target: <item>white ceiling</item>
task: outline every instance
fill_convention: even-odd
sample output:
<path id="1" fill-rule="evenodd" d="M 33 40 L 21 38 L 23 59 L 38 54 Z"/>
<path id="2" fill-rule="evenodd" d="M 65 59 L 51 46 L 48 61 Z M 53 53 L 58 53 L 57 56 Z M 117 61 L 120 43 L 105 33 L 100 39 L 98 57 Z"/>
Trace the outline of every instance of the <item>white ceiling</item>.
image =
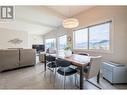
<path id="1" fill-rule="evenodd" d="M 50 31 L 55 29 L 62 24 L 63 19 L 65 19 L 65 18 L 73 16 L 81 12 L 91 8 L 91 6 L 16 6 L 15 9 L 15 19 L 13 21 L 5 22 L 0 23 L 0 28 L 3 28 L 16 30 L 21 31 L 25 31 L 31 34 L 37 34 L 42 35 Z"/>
<path id="2" fill-rule="evenodd" d="M 58 12 L 64 16 L 67 17 L 71 17 L 78 14 L 83 11 L 85 11 L 93 7 L 94 6 L 50 6 L 48 7 Z"/>

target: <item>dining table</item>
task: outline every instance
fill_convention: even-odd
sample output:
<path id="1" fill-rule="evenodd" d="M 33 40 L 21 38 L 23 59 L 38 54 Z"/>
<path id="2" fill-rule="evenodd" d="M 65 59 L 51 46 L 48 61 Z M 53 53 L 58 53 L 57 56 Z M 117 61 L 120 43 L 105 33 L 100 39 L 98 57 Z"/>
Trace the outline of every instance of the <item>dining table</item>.
<path id="1" fill-rule="evenodd" d="M 79 73 L 80 77 L 79 82 L 80 80 L 79 84 L 79 88 L 82 89 L 83 89 L 84 82 L 84 78 L 83 73 L 84 73 L 84 69 L 90 62 L 90 60 L 92 56 L 88 56 L 76 54 L 72 54 L 71 56 L 67 57 L 66 57 L 64 53 L 59 53 L 53 54 L 45 53 L 45 63 L 44 61 L 45 65 L 44 68 L 45 66 L 44 70 L 46 71 L 46 55 L 48 55 L 58 58 L 71 62 L 71 64 L 77 67 L 78 67 L 80 72 Z M 98 74 L 97 78 L 97 80 L 99 76 Z"/>

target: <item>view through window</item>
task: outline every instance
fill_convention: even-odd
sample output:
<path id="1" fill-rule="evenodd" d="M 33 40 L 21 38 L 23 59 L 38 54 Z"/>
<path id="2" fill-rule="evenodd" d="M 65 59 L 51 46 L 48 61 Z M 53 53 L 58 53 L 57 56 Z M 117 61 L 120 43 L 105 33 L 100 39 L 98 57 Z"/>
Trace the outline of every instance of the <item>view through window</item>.
<path id="1" fill-rule="evenodd" d="M 74 38 L 75 36 L 74 43 L 75 41 L 74 47 L 80 49 L 87 49 L 88 43 L 88 29 L 87 28 L 85 29 L 78 30 L 74 32 Z"/>
<path id="2" fill-rule="evenodd" d="M 59 50 L 64 50 L 64 49 L 67 44 L 67 35 L 65 35 L 58 38 L 58 44 Z"/>
<path id="3" fill-rule="evenodd" d="M 110 39 L 109 40 L 110 29 L 110 24 L 112 23 L 108 22 L 106 23 L 100 24 L 93 26 L 92 26 L 82 29 L 75 31 L 74 32 L 74 48 L 77 49 L 87 49 L 102 50 L 109 50 L 110 45 L 109 47 Z"/>
<path id="4" fill-rule="evenodd" d="M 56 46 L 56 39 L 54 38 L 50 39 L 46 39 L 45 42 L 45 47 L 46 49 L 51 48 L 55 48 Z"/>
<path id="5" fill-rule="evenodd" d="M 109 35 L 110 27 L 110 23 L 108 23 L 104 24 L 95 26 L 89 28 L 89 49 L 98 49 L 109 50 Z"/>

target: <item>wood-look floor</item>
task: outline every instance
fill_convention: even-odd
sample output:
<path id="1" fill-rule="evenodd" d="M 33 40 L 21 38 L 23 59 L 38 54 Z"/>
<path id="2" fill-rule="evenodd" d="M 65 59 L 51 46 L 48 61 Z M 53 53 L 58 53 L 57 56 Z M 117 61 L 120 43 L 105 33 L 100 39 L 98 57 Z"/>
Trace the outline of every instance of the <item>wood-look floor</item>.
<path id="1" fill-rule="evenodd" d="M 0 89 L 63 89 L 62 85 L 63 81 L 62 82 L 63 77 L 57 74 L 56 79 L 55 86 L 53 86 L 54 80 L 53 73 L 51 73 L 52 77 L 51 75 L 51 82 L 50 79 L 50 72 L 48 69 L 46 74 L 45 76 L 44 68 L 44 64 L 40 63 L 39 63 L 37 64 L 35 65 L 37 66 L 28 67 L 20 69 L 4 72 L 0 73 Z M 101 89 L 127 89 L 127 84 L 117 85 L 112 85 L 108 82 L 105 80 L 101 78 L 100 83 L 100 85 L 97 84 L 99 86 L 103 88 Z M 76 87 L 74 81 L 74 76 L 68 77 L 67 76 L 66 85 L 66 89 L 80 89 Z M 84 80 L 84 89 L 99 89 L 88 82 Z M 96 80 L 96 78 L 94 78 L 89 81 L 91 81 L 96 84 Z"/>

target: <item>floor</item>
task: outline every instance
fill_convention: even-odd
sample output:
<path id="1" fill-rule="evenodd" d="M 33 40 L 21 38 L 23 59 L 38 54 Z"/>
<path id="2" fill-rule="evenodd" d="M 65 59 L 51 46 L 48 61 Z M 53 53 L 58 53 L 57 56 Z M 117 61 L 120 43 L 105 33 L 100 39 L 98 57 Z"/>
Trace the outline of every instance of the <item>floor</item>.
<path id="1" fill-rule="evenodd" d="M 55 86 L 53 85 L 54 81 L 53 73 L 51 73 L 51 79 L 50 76 L 50 72 L 48 69 L 46 74 L 44 71 L 44 65 L 43 63 L 39 63 L 35 65 L 35 66 L 23 68 L 21 69 L 13 70 L 5 72 L 0 73 L 0 89 L 63 89 L 63 84 L 62 86 L 63 82 L 63 77 L 57 74 L 56 79 Z M 98 85 L 97 83 L 97 85 L 103 89 L 127 89 L 127 84 L 117 85 L 112 85 L 108 82 L 105 80 L 101 78 L 100 80 L 100 84 Z M 66 85 L 66 89 L 80 89 L 76 86 L 75 85 L 74 80 L 74 76 L 70 76 L 72 77 L 67 77 Z M 99 89 L 88 82 L 84 80 L 84 89 Z M 94 78 L 90 80 L 92 82 L 96 84 L 96 79 L 97 78 Z"/>

